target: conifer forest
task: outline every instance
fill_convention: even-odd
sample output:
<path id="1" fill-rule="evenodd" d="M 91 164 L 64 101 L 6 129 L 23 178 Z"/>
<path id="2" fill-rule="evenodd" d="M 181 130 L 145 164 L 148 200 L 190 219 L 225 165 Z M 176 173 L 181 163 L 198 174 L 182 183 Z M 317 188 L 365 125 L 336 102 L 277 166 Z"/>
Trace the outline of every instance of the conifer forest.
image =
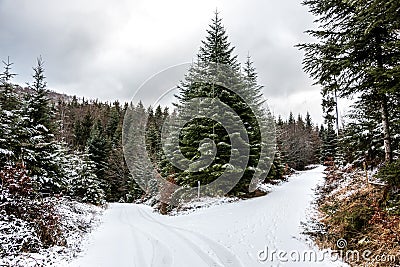
<path id="1" fill-rule="evenodd" d="M 104 98 L 85 92 L 68 91 L 68 85 L 58 89 L 56 79 L 63 70 L 56 68 L 52 58 L 53 53 L 23 54 L 35 63 L 27 68 L 20 56 L 11 49 L 14 26 L 5 21 L 13 11 L 9 2 L 0 3 L 0 156 L 0 266 L 261 266 L 265 264 L 307 266 L 322 262 L 327 266 L 400 266 L 400 2 L 392 0 L 303 0 L 284 4 L 295 7 L 311 22 L 298 31 L 304 36 L 290 39 L 288 50 L 300 53 L 301 59 L 294 63 L 308 81 L 310 89 L 300 91 L 301 84 L 295 93 L 307 95 L 311 89 L 319 100 L 285 107 L 285 100 L 293 99 L 284 87 L 292 74 L 280 78 L 282 87 L 273 82 L 265 84 L 266 69 L 282 69 L 281 65 L 266 68 L 270 59 L 260 52 L 271 47 L 269 41 L 253 35 L 259 27 L 264 35 L 278 38 L 280 34 L 261 24 L 253 24 L 246 34 L 238 34 L 236 29 L 252 20 L 250 13 L 233 20 L 230 12 L 243 4 L 232 3 L 208 9 L 208 24 L 202 25 L 202 33 L 186 37 L 195 39 L 197 46 L 186 46 L 191 52 L 186 73 L 180 77 L 169 103 L 148 104 L 146 96 L 162 95 L 157 89 L 146 88 L 143 99 L 119 97 L 117 88 L 124 88 L 123 82 L 111 84 L 100 74 L 91 82 L 116 94 L 115 98 Z M 132 28 L 135 39 L 163 37 L 162 33 L 146 21 Z M 147 73 L 149 85 L 157 66 L 149 67 L 139 60 L 130 77 L 137 80 L 135 71 L 152 69 L 153 73 Z M 155 49 L 150 61 L 163 61 L 162 51 Z M 255 2 L 246 5 L 274 7 L 280 4 Z M 117 38 L 112 41 L 122 54 L 125 48 Z M 243 46 L 254 39 L 259 41 L 253 45 L 243 54 Z M 309 260 L 300 256 L 308 247 L 312 250 Z M 144 52 L 144 48 L 124 55 L 124 59 Z M 85 38 L 77 33 L 73 42 L 83 43 Z M 62 77 L 80 79 L 71 70 Z M 112 21 L 110 14 L 126 16 L 115 10 L 105 16 Z M 300 16 L 289 19 L 299 22 L 298 28 L 303 27 Z M 107 66 L 107 75 L 113 78 L 112 66 Z M 186 56 L 183 47 L 173 52 Z M 75 71 L 85 68 L 85 64 L 78 63 Z M 173 9 L 174 0 L 167 9 L 179 16 Z M 149 42 L 147 48 L 153 49 L 159 45 Z M 103 59 L 117 55 L 105 53 Z M 47 24 L 51 24 L 51 17 L 46 15 Z M 293 251 L 300 257 L 293 261 Z M 332 257 L 335 251 L 341 253 L 339 257 Z M 73 88 L 76 81 L 67 83 Z M 169 28 L 171 33 L 179 29 Z"/>

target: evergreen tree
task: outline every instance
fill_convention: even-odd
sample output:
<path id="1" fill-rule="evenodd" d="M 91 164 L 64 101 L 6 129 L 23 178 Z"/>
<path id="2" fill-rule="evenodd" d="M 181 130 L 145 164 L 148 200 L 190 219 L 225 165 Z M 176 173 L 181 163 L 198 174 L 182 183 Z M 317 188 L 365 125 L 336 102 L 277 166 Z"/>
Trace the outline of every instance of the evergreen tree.
<path id="1" fill-rule="evenodd" d="M 148 152 L 142 150 L 146 147 L 145 133 L 147 113 L 141 101 L 135 106 L 131 102 L 126 112 L 123 125 L 124 129 L 124 135 L 122 141 L 125 153 L 125 160 L 131 174 L 128 178 L 127 183 L 127 201 L 131 201 L 137 197 L 153 197 L 157 191 L 157 184 L 153 182 L 153 171 L 154 169 L 147 154 Z"/>
<path id="2" fill-rule="evenodd" d="M 280 127 L 284 125 L 282 124 L 284 124 L 282 119 L 280 114 L 278 117 L 277 124 L 276 122 L 277 126 L 281 126 Z"/>
<path id="3" fill-rule="evenodd" d="M 104 192 L 101 188 L 101 184 L 96 175 L 95 174 L 95 163 L 89 159 L 89 155 L 84 152 L 70 152 L 65 143 L 60 143 L 58 146 L 59 156 L 61 157 L 60 162 L 63 176 L 66 177 L 64 193 L 80 201 L 98 205 L 103 203 L 105 199 Z"/>
<path id="4" fill-rule="evenodd" d="M 356 94 L 373 96 L 375 101 L 379 103 L 380 119 L 382 126 L 382 135 L 381 140 L 385 150 L 384 160 L 389 163 L 392 159 L 391 124 L 392 111 L 388 108 L 388 100 L 399 90 L 400 80 L 400 69 L 398 68 L 400 57 L 399 43 L 400 39 L 398 32 L 400 21 L 398 10 L 400 6 L 399 1 L 374 0 L 370 1 L 355 0 L 355 1 L 306 0 L 302 3 L 310 8 L 310 12 L 318 17 L 319 29 L 308 32 L 318 39 L 318 43 L 299 45 L 307 53 L 304 61 L 305 69 L 323 88 L 324 92 L 337 93 L 339 97 L 351 97 Z M 367 101 L 364 105 L 370 105 Z"/>
<path id="5" fill-rule="evenodd" d="M 296 122 L 293 114 L 292 111 L 290 111 L 289 116 L 288 122 L 289 130 L 294 133 L 296 130 Z"/>
<path id="6" fill-rule="evenodd" d="M 244 80 L 246 87 L 245 94 L 251 102 L 253 106 L 252 110 L 258 112 L 258 118 L 265 119 L 260 122 L 249 111 L 248 116 L 244 117 L 244 121 L 251 126 L 245 129 L 252 134 L 250 141 L 250 147 L 252 158 L 250 158 L 248 165 L 255 166 L 259 163 L 260 158 L 265 161 L 273 161 L 267 177 L 264 177 L 264 180 L 271 179 L 280 179 L 283 175 L 283 168 L 281 160 L 281 153 L 276 145 L 270 146 L 268 151 L 261 154 L 260 147 L 260 141 L 263 140 L 270 144 L 275 144 L 276 140 L 272 140 L 271 138 L 275 138 L 276 132 L 275 125 L 270 124 L 273 120 L 269 113 L 266 118 L 263 109 L 264 100 L 262 90 L 263 86 L 258 84 L 258 75 L 250 56 L 248 54 L 243 70 Z M 259 127 L 254 127 L 255 124 Z M 257 124 L 261 123 L 261 125 Z M 256 128 L 260 127 L 260 129 Z"/>
<path id="7" fill-rule="evenodd" d="M 198 105 L 198 110 L 202 110 L 205 118 L 195 120 L 185 125 L 181 131 L 182 140 L 180 140 L 181 150 L 185 158 L 190 159 L 197 162 L 197 165 L 191 165 L 192 170 L 197 169 L 201 172 L 194 172 L 189 170 L 189 174 L 178 169 L 174 169 L 176 182 L 181 185 L 197 186 L 198 181 L 203 185 L 211 183 L 223 173 L 225 164 L 229 162 L 231 146 L 230 139 L 226 131 L 222 125 L 211 119 L 213 111 L 210 106 L 202 106 Z M 225 90 L 223 86 L 210 83 L 211 76 L 206 72 L 213 73 L 213 70 L 207 70 L 208 64 L 224 64 L 230 67 L 233 67 L 229 74 L 225 73 L 220 75 L 227 75 L 231 74 L 238 79 L 241 77 L 235 72 L 234 68 L 238 66 L 236 59 L 232 54 L 233 49 L 227 39 L 227 35 L 217 12 L 208 30 L 206 39 L 203 44 L 198 55 L 198 61 L 193 64 L 189 72 L 180 86 L 180 90 L 178 110 L 180 117 L 184 117 L 183 111 L 190 103 L 191 99 L 198 97 L 205 97 L 213 99 L 217 97 L 229 106 L 232 107 L 230 102 L 231 94 Z M 200 141 L 210 139 L 217 145 L 218 154 L 214 158 L 213 166 L 205 169 L 200 165 L 209 159 L 209 152 L 212 147 L 210 143 L 202 144 Z M 207 155 L 200 161 L 202 154 Z M 227 84 L 226 86 L 236 86 L 232 84 Z"/>
<path id="8" fill-rule="evenodd" d="M 163 156 L 162 144 L 161 142 L 162 132 L 162 128 L 165 121 L 168 117 L 169 115 L 168 108 L 167 108 L 163 111 L 160 105 L 158 105 L 156 109 L 154 114 L 154 118 L 155 122 L 154 123 L 156 131 L 157 136 L 156 141 L 154 145 L 155 152 L 155 157 L 157 164 L 158 166 Z"/>
<path id="9" fill-rule="evenodd" d="M 80 197 L 82 201 L 98 205 L 103 203 L 105 198 L 105 194 L 102 188 L 101 183 L 95 173 L 96 166 L 94 162 L 90 160 L 89 155 L 85 154 L 77 154 L 77 161 L 75 166 L 76 175 L 77 173 L 76 179 L 72 181 L 72 189 L 74 196 Z"/>
<path id="10" fill-rule="evenodd" d="M 18 105 L 18 97 L 15 93 L 15 89 L 13 84 L 11 82 L 13 78 L 13 77 L 17 75 L 11 72 L 11 71 L 13 63 L 11 63 L 9 59 L 8 57 L 7 61 L 1 61 L 4 65 L 4 69 L 3 73 L 0 74 L 0 78 L 1 84 L 0 83 L 1 89 L 0 102 L 2 106 L 1 106 L 3 110 L 15 110 Z"/>
<path id="11" fill-rule="evenodd" d="M 90 112 L 87 112 L 84 117 L 82 121 L 78 120 L 75 123 L 74 132 L 73 137 L 74 135 L 74 146 L 76 146 L 82 152 L 85 148 L 89 138 L 90 138 L 91 130 L 93 126 L 93 120 L 92 116 Z"/>
<path id="12" fill-rule="evenodd" d="M 111 110 L 111 118 L 108 123 L 109 135 L 112 136 L 111 144 L 111 148 L 108 157 L 106 173 L 107 181 L 111 194 L 109 194 L 108 201 L 120 201 L 118 202 L 132 201 L 133 196 L 137 198 L 136 194 L 131 194 L 129 191 L 129 187 L 130 173 L 127 165 L 124 158 L 124 154 L 122 144 L 122 122 L 119 117 L 121 113 L 121 115 L 126 112 L 127 105 L 122 112 L 119 107 L 119 103 L 115 101 L 114 106 Z M 111 128 L 116 132 L 111 133 Z M 110 127 L 110 125 L 116 124 L 116 126 Z M 118 113 L 118 123 L 116 117 Z"/>
<path id="13" fill-rule="evenodd" d="M 42 128 L 46 132 L 45 136 L 45 140 L 47 141 L 51 140 L 53 135 L 54 129 L 54 125 L 52 115 L 54 114 L 54 110 L 52 106 L 48 97 L 48 92 L 46 78 L 44 75 L 44 63 L 40 56 L 37 60 L 37 66 L 33 68 L 34 72 L 33 77 L 33 83 L 29 87 L 33 93 L 28 96 L 28 113 L 30 120 L 31 125 L 38 126 Z"/>
<path id="14" fill-rule="evenodd" d="M 153 109 L 151 106 L 147 109 L 147 114 L 146 135 L 146 148 L 151 160 L 153 164 L 157 164 L 156 153 L 157 155 L 157 150 L 156 146 L 159 139 L 159 136 Z"/>
<path id="15" fill-rule="evenodd" d="M 256 82 L 257 75 L 249 58 L 242 75 L 236 55 L 233 55 L 233 48 L 228 41 L 228 37 L 220 19 L 216 13 L 201 47 L 196 61 L 192 65 L 184 80 L 179 86 L 180 92 L 178 96 L 178 117 L 183 121 L 189 120 L 194 108 L 198 110 L 197 114 L 205 117 L 195 119 L 181 126 L 179 143 L 180 147 L 171 147 L 167 156 L 183 166 L 187 159 L 192 161 L 189 170 L 182 171 L 178 168 L 169 168 L 173 175 L 178 185 L 197 186 L 198 181 L 203 185 L 209 184 L 225 173 L 230 175 L 231 180 L 243 173 L 237 184 L 230 192 L 231 194 L 242 195 L 247 193 L 254 173 L 262 177 L 263 168 L 259 168 L 259 163 L 264 163 L 266 156 L 260 160 L 261 148 L 267 144 L 261 144 L 262 130 L 268 128 L 267 121 L 262 121 L 259 126 L 256 116 L 265 115 L 266 111 L 261 109 L 260 89 Z M 216 111 L 215 106 L 218 100 L 233 109 L 237 115 L 222 108 Z M 193 107 L 192 98 L 208 98 L 213 103 L 197 103 L 197 108 Z M 244 122 L 245 131 L 248 135 L 249 143 L 237 127 L 237 121 Z M 242 155 L 246 150 L 250 150 L 250 156 L 246 165 L 247 159 Z M 227 133 L 226 125 L 231 125 L 234 129 L 232 133 Z M 233 151 L 233 158 L 237 158 L 234 165 L 228 164 L 231 157 Z M 224 118 L 224 122 L 218 122 L 213 118 Z M 269 148 L 273 152 L 271 158 L 276 148 Z M 180 158 L 181 151 L 185 159 Z"/>
<path id="16" fill-rule="evenodd" d="M 336 120 L 334 113 L 335 101 L 332 95 L 327 94 L 323 99 L 322 108 L 323 106 L 324 116 L 325 122 L 327 126 L 326 130 L 323 135 L 322 139 L 321 158 L 322 163 L 328 162 L 332 162 L 336 159 L 337 153 L 337 138 L 336 133 L 334 129 L 335 120 Z"/>
<path id="17" fill-rule="evenodd" d="M 111 202 L 118 202 L 133 201 L 132 197 L 138 198 L 139 196 L 136 195 L 136 192 L 129 192 L 129 182 L 131 178 L 129 170 L 127 165 L 124 159 L 124 155 L 122 145 L 118 144 L 113 146 L 109 153 L 107 161 L 107 167 L 105 171 L 106 182 L 108 187 L 109 193 L 106 199 Z"/>
<path id="18" fill-rule="evenodd" d="M 0 75 L 0 164 L 3 165 L 14 162 L 19 158 L 20 148 L 19 128 L 20 120 L 20 110 L 19 99 L 15 93 L 14 86 L 11 82 L 13 77 L 17 74 L 10 73 L 12 65 L 8 58 L 7 62 L 3 61 L 4 67 L 4 71 Z"/>
<path id="19" fill-rule="evenodd" d="M 243 68 L 244 80 L 244 81 L 246 85 L 247 92 L 246 96 L 247 96 L 252 100 L 254 105 L 261 107 L 264 103 L 262 90 L 263 86 L 259 85 L 258 82 L 258 76 L 255 66 L 254 68 L 254 63 L 251 59 L 250 55 L 249 54 Z"/>
<path id="20" fill-rule="evenodd" d="M 311 132 L 313 127 L 312 120 L 310 115 L 308 111 L 306 114 L 305 122 L 305 126 L 308 132 Z"/>
<path id="21" fill-rule="evenodd" d="M 237 60 L 237 56 L 233 54 L 234 47 L 229 43 L 225 28 L 222 24 L 222 20 L 219 16 L 219 14 L 216 10 L 215 16 L 207 31 L 206 39 L 202 41 L 202 45 L 199 52 L 198 57 L 199 62 L 206 62 L 210 63 L 223 64 L 231 67 L 237 71 L 239 67 Z"/>
<path id="22" fill-rule="evenodd" d="M 61 180 L 59 167 L 55 157 L 56 145 L 53 132 L 55 128 L 52 116 L 54 114 L 52 106 L 48 97 L 48 93 L 47 84 L 45 80 L 43 62 L 41 58 L 37 58 L 37 67 L 34 67 L 33 82 L 29 87 L 32 93 L 26 96 L 26 103 L 23 111 L 25 132 L 23 144 L 22 158 L 25 163 L 29 173 L 36 182 L 42 192 L 49 193 L 54 193 L 60 191 L 63 186 Z"/>
<path id="23" fill-rule="evenodd" d="M 119 137 L 120 136 L 115 136 L 116 133 L 118 133 L 117 130 L 121 120 L 120 118 L 120 114 L 121 110 L 120 109 L 120 105 L 118 101 L 116 101 L 110 109 L 108 114 L 107 115 L 108 120 L 107 123 L 105 130 L 106 135 L 112 142 L 114 145 L 114 141 L 118 143 Z"/>
<path id="24" fill-rule="evenodd" d="M 97 120 L 92 129 L 90 137 L 87 144 L 87 149 L 89 154 L 89 158 L 95 163 L 96 170 L 95 173 L 100 180 L 103 181 L 105 180 L 105 171 L 107 167 L 107 161 L 109 150 L 109 143 L 104 135 L 103 127 L 100 121 L 101 120 Z M 109 193 L 108 188 L 105 192 Z M 104 183 L 103 186 L 107 186 Z"/>
<path id="25" fill-rule="evenodd" d="M 103 126 L 100 120 L 98 119 L 93 126 L 91 132 L 90 136 L 87 142 L 87 147 L 86 149 L 89 155 L 90 160 L 94 162 L 95 168 L 95 174 L 99 180 L 101 185 L 101 189 L 105 192 L 106 199 L 114 199 L 111 182 L 110 184 L 106 175 L 108 167 L 108 161 L 110 153 L 110 143 L 105 135 Z"/>
<path id="26" fill-rule="evenodd" d="M 360 166 L 365 160 L 368 166 L 378 166 L 385 153 L 381 143 L 381 134 L 380 115 L 375 112 L 380 106 L 379 102 L 374 101 L 374 96 L 368 96 L 364 94 L 353 104 L 351 112 L 348 116 L 349 122 L 345 124 L 339 140 L 340 147 L 339 148 L 343 156 L 345 163 L 355 163 Z M 364 103 L 368 101 L 368 105 Z"/>

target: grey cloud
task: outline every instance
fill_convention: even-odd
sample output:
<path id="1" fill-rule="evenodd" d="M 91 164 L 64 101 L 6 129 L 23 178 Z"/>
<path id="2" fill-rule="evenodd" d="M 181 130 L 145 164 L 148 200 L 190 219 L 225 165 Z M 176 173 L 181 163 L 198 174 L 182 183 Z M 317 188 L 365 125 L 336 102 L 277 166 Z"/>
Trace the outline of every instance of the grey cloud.
<path id="1" fill-rule="evenodd" d="M 5 59 L 8 55 L 15 64 L 14 71 L 18 73 L 17 82 L 23 83 L 31 80 L 30 76 L 37 56 L 42 55 L 46 64 L 46 74 L 49 86 L 57 91 L 110 101 L 117 99 L 124 101 L 130 100 L 136 90 L 147 78 L 163 69 L 176 64 L 190 61 L 195 57 L 216 6 L 220 12 L 231 42 L 236 47 L 235 51 L 243 63 L 248 52 L 251 54 L 259 73 L 260 82 L 265 86 L 266 99 L 281 99 L 275 103 L 293 102 L 293 108 L 300 109 L 303 100 L 289 99 L 295 94 L 314 91 L 318 94 L 318 88 L 311 86 L 312 82 L 303 72 L 301 64 L 302 54 L 293 45 L 310 39 L 303 32 L 312 27 L 312 18 L 305 7 L 301 6 L 300 0 L 256 0 L 252 1 L 230 0 L 191 2 L 179 0 L 164 1 L 126 0 L 116 2 L 103 0 L 90 1 L 12 0 L 1 0 L 0 5 L 0 58 Z M 142 98 L 150 99 L 159 93 L 153 90 Z M 308 103 L 313 110 L 320 110 L 319 103 Z"/>

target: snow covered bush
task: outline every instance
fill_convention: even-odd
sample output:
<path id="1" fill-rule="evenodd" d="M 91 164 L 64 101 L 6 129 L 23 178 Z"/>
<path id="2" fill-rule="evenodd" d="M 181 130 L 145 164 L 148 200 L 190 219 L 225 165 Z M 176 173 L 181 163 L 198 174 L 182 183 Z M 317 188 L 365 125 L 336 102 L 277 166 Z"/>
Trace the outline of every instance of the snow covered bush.
<path id="1" fill-rule="evenodd" d="M 5 257 L 9 255 L 16 255 L 21 252 L 38 252 L 42 244 L 40 240 L 35 231 L 34 227 L 28 222 L 15 217 L 14 215 L 8 215 L 4 210 L 0 210 L 0 257 Z"/>
<path id="2" fill-rule="evenodd" d="M 14 253 L 23 252 L 35 252 L 40 247 L 44 246 L 61 245 L 65 242 L 59 227 L 59 217 L 55 211 L 54 202 L 46 202 L 40 199 L 34 189 L 33 182 L 22 165 L 4 167 L 0 172 L 1 184 L 0 209 L 0 224 L 1 252 L 2 256 Z"/>
<path id="3" fill-rule="evenodd" d="M 46 198 L 46 203 L 52 203 L 54 213 L 59 217 L 58 228 L 62 231 L 63 239 L 62 245 L 45 246 L 39 237 L 34 226 L 34 222 L 30 222 L 19 219 L 12 215 L 10 216 L 4 214 L 4 211 L 0 212 L 0 266 L 20 267 L 47 266 L 67 266 L 69 261 L 80 252 L 81 245 L 90 229 L 99 222 L 99 215 L 103 209 L 96 206 L 77 202 L 67 198 Z"/>

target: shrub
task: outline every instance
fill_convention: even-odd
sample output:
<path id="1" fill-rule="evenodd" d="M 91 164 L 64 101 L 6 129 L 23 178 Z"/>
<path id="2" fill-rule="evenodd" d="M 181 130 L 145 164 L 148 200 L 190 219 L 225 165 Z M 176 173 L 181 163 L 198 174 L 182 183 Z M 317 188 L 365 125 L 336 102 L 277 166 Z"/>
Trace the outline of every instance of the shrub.
<path id="1" fill-rule="evenodd" d="M 386 192 L 386 196 L 385 201 L 382 202 L 386 209 L 388 211 L 392 214 L 396 214 L 400 215 L 400 160 L 398 160 L 381 168 L 376 176 L 378 178 L 382 180 L 387 182 L 388 188 Z"/>
<path id="2" fill-rule="evenodd" d="M 380 169 L 376 177 L 387 182 L 390 187 L 399 187 L 400 185 L 400 159 L 392 163 L 388 164 Z"/>
<path id="3" fill-rule="evenodd" d="M 9 233 L 10 243 L 13 244 L 10 248 L 2 248 L 1 254 L 25 252 L 37 252 L 38 248 L 43 246 L 48 247 L 54 245 L 61 245 L 65 243 L 60 227 L 59 217 L 55 210 L 54 202 L 40 199 L 34 189 L 32 180 L 27 174 L 26 170 L 23 165 L 18 165 L 14 166 L 7 166 L 0 170 L 1 185 L 0 208 L 0 221 L 10 221 L 14 222 L 0 229 L 3 234 Z M 20 230 L 21 227 L 26 230 Z"/>

